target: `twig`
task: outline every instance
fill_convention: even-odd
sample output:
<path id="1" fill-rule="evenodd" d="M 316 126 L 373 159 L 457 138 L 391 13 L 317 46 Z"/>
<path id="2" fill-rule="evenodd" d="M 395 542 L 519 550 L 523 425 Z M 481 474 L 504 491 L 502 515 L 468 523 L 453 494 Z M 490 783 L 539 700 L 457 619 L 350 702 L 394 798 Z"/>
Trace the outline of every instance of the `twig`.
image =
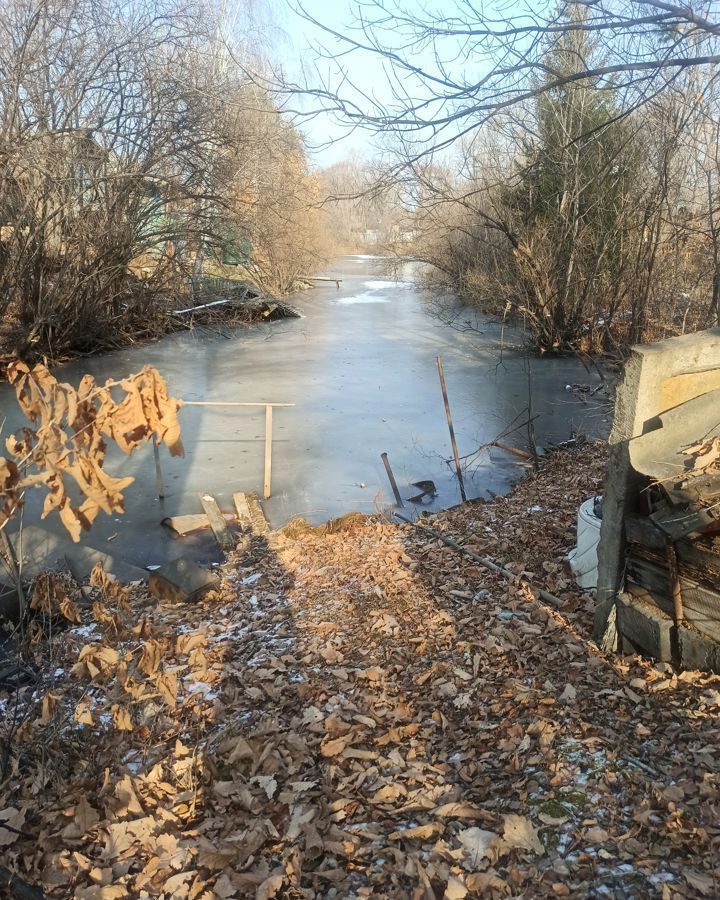
<path id="1" fill-rule="evenodd" d="M 397 512 L 393 512 L 395 516 L 408 524 L 428 533 L 492 571 L 501 575 L 508 580 L 514 582 L 518 580 L 523 581 L 530 586 L 542 600 L 558 607 L 564 605 L 563 601 L 559 598 L 538 587 L 527 579 L 518 575 L 486 558 L 480 556 L 435 529 L 412 520 Z"/>

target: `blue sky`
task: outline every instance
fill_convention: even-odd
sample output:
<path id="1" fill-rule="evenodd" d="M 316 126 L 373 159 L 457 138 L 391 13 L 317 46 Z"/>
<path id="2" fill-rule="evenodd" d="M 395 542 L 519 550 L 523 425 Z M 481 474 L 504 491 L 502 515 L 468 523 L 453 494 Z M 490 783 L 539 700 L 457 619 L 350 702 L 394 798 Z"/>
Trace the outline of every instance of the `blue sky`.
<path id="1" fill-rule="evenodd" d="M 299 79 L 303 68 L 309 73 L 316 64 L 332 83 L 337 75 L 330 63 L 318 59 L 311 46 L 321 44 L 329 51 L 348 49 L 331 35 L 324 32 L 294 12 L 292 0 L 277 0 L 272 13 L 281 38 L 270 51 L 271 57 L 278 62 L 294 77 Z M 323 114 L 300 125 L 306 135 L 312 160 L 316 165 L 325 166 L 354 155 L 370 158 L 379 151 L 379 143 L 375 135 L 360 129 L 350 131 L 333 120 L 331 116 Z M 353 52 L 342 56 L 342 65 L 346 68 L 349 78 L 381 102 L 391 100 L 387 75 L 378 57 L 370 53 Z M 341 33 L 349 33 L 359 3 L 345 0 L 304 0 L 303 5 L 306 11 L 320 22 Z M 402 4 L 407 11 L 420 11 L 422 7 L 418 0 L 409 0 Z"/>
<path id="2" fill-rule="evenodd" d="M 282 40 L 270 50 L 271 56 L 294 78 L 301 79 L 303 69 L 309 74 L 314 65 L 318 65 L 328 78 L 333 78 L 332 66 L 318 59 L 312 47 L 320 43 L 329 51 L 340 48 L 339 42 L 297 14 L 288 0 L 276 0 L 273 17 L 282 33 Z M 306 136 L 311 157 L 316 166 L 326 166 L 354 155 L 369 157 L 375 153 L 374 136 L 364 131 L 350 132 L 324 113 L 316 118 L 306 120 L 299 125 Z M 310 15 L 339 32 L 345 32 L 353 20 L 356 3 L 348 0 L 306 0 L 303 5 Z M 377 61 L 354 54 L 343 59 L 351 78 L 372 86 L 375 91 L 384 91 L 384 79 Z M 302 104 L 309 109 L 309 101 Z"/>

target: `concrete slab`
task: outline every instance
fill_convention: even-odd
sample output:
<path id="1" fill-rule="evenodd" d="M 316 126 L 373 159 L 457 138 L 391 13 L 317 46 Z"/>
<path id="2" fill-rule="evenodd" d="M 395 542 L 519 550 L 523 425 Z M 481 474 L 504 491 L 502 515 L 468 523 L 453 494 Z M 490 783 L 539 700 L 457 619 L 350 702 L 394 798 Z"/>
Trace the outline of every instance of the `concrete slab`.
<path id="1" fill-rule="evenodd" d="M 186 602 L 199 599 L 202 595 L 219 585 L 220 579 L 218 575 L 205 569 L 188 559 L 181 558 L 168 563 L 152 573 L 149 580 L 149 589 L 151 594 L 160 600 L 168 600 L 172 602 Z"/>
<path id="2" fill-rule="evenodd" d="M 84 544 L 78 544 L 67 549 L 65 553 L 65 560 L 75 580 L 80 584 L 85 583 L 96 564 L 100 564 L 103 570 L 114 577 L 122 584 L 130 584 L 134 582 L 147 582 L 149 578 L 149 572 L 126 561 Z"/>

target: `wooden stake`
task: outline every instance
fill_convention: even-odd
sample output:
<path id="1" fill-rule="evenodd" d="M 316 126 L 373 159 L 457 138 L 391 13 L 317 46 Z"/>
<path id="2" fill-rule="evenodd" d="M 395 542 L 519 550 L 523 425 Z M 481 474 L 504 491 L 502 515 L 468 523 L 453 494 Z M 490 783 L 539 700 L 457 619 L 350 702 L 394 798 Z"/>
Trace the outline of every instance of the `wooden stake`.
<path id="1" fill-rule="evenodd" d="M 389 461 L 387 452 L 382 452 L 381 457 L 384 464 L 391 486 L 396 501 L 396 505 L 404 509 L 404 504 L 402 499 L 392 470 Z"/>
<path id="2" fill-rule="evenodd" d="M 264 472 L 264 498 L 267 499 L 271 497 L 271 478 L 272 456 L 272 428 L 273 408 L 271 404 L 266 405 L 265 437 Z"/>
<path id="3" fill-rule="evenodd" d="M 445 380 L 441 355 L 437 355 L 437 364 L 442 392 L 444 401 L 446 415 L 454 458 L 456 466 L 456 470 L 460 488 L 461 497 L 463 502 L 467 501 L 459 455 L 454 430 Z"/>
<path id="4" fill-rule="evenodd" d="M 162 500 L 165 496 L 164 491 L 164 486 L 160 459 L 159 448 L 156 436 L 153 434 L 153 448 L 155 464 L 156 480 L 156 488 L 158 496 L 158 499 Z"/>
<path id="5" fill-rule="evenodd" d="M 203 509 L 208 519 L 217 542 L 220 548 L 225 551 L 233 549 L 234 543 L 226 522 L 224 517 L 214 497 L 208 494 L 202 495 L 201 493 L 200 499 Z"/>

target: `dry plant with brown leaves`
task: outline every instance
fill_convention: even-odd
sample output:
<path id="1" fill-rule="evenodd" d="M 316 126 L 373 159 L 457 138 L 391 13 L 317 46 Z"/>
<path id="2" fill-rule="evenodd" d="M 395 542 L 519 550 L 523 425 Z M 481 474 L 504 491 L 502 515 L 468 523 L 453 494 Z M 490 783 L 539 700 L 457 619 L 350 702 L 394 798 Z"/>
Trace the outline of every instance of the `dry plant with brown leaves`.
<path id="1" fill-rule="evenodd" d="M 88 530 L 101 510 L 108 514 L 123 512 L 123 492 L 135 480 L 131 477 L 115 478 L 103 470 L 109 438 L 128 456 L 141 442 L 153 439 L 166 444 L 172 457 L 184 454 L 177 414 L 181 401 L 169 396 L 166 383 L 157 370 L 148 366 L 120 381 L 108 381 L 100 387 L 89 374 L 83 377 L 77 390 L 69 384 L 60 382 L 41 364 L 31 369 L 18 360 L 8 367 L 8 380 L 15 388 L 19 405 L 34 428 L 26 427 L 5 441 L 9 456 L 0 458 L 0 529 L 21 506 L 27 487 L 47 488 L 42 519 L 55 510 L 75 542 L 79 541 L 81 530 Z"/>

